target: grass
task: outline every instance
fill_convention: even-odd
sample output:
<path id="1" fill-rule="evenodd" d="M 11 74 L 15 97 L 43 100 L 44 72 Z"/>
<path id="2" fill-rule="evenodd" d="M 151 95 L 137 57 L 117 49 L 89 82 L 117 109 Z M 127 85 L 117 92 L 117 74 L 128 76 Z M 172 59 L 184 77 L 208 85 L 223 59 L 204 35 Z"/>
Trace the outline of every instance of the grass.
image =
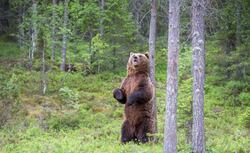
<path id="1" fill-rule="evenodd" d="M 14 67 L 7 69 L 3 64 L 0 67 L 1 76 L 1 82 L 7 82 L 14 73 L 17 81 L 14 84 L 18 86 L 20 90 L 19 96 L 15 102 L 11 113 L 12 115 L 4 126 L 0 128 L 0 152 L 5 153 L 34 153 L 54 152 L 59 153 L 78 153 L 100 153 L 104 152 L 111 153 L 156 153 L 163 152 L 164 117 L 165 113 L 165 76 L 162 71 L 157 71 L 158 81 L 157 94 L 159 143 L 155 144 L 139 144 L 129 143 L 123 146 L 120 142 L 120 131 L 123 118 L 123 106 L 114 100 L 112 96 L 112 91 L 115 87 L 119 87 L 120 83 L 126 72 L 116 73 L 108 72 L 96 75 L 84 76 L 80 73 L 63 73 L 59 71 L 47 72 L 48 87 L 47 94 L 43 96 L 39 94 L 40 86 L 40 72 L 34 71 L 28 71 L 21 67 Z M 233 107 L 223 104 L 227 102 L 223 99 L 223 87 L 212 85 L 209 79 L 206 83 L 205 110 L 206 153 L 245 153 L 250 152 L 250 142 L 249 129 L 245 128 L 241 118 L 247 111 L 249 107 Z M 192 88 L 192 79 L 188 77 L 180 82 L 178 100 L 178 152 L 186 153 L 191 152 L 191 146 L 186 143 L 186 135 L 187 131 L 186 124 L 188 120 L 191 120 L 190 107 Z M 5 52 L 0 55 L 4 56 Z"/>
<path id="2" fill-rule="evenodd" d="M 53 110 L 58 108 L 51 105 L 63 105 L 60 100 L 55 89 L 53 94 L 49 95 L 45 98 L 36 94 L 37 99 L 31 93 L 25 94 L 27 89 L 23 88 L 24 93 L 22 93 L 20 99 L 24 105 L 28 106 L 32 105 L 27 112 L 28 117 L 22 116 L 27 120 L 28 126 L 22 127 L 24 123 L 22 122 L 18 124 L 6 126 L 0 133 L 0 137 L 2 138 L 1 149 L 2 152 L 104 152 L 131 152 L 135 151 L 140 152 L 146 151 L 151 152 L 157 149 L 161 149 L 161 146 L 149 145 L 139 145 L 133 144 L 121 145 L 119 141 L 120 131 L 122 120 L 122 116 L 123 108 L 112 98 L 111 93 L 112 89 L 120 83 L 118 81 L 112 85 L 109 81 L 104 82 L 105 75 L 112 75 L 110 74 L 105 74 L 92 76 L 85 78 L 77 74 L 70 74 L 63 85 L 67 85 L 72 89 L 79 91 L 80 97 L 77 108 L 66 107 L 59 110 Z M 36 72 L 32 72 L 34 77 L 29 78 L 30 82 L 24 79 L 25 84 L 34 83 L 36 78 Z M 39 117 L 45 118 L 48 129 L 43 128 Z M 77 86 L 68 84 L 69 80 L 79 81 L 82 85 Z M 47 102 L 50 106 L 49 111 L 39 107 Z M 19 76 L 23 79 L 23 75 Z M 22 86 L 22 82 L 20 82 L 20 86 Z M 102 86 L 101 89 L 97 87 Z M 56 88 L 59 89 L 60 85 Z"/>
<path id="3" fill-rule="evenodd" d="M 17 45 L 11 42 L 6 42 L 0 41 L 1 50 L 0 53 L 0 58 L 3 59 L 3 58 L 8 59 L 18 59 L 16 58 L 20 57 L 21 53 Z"/>

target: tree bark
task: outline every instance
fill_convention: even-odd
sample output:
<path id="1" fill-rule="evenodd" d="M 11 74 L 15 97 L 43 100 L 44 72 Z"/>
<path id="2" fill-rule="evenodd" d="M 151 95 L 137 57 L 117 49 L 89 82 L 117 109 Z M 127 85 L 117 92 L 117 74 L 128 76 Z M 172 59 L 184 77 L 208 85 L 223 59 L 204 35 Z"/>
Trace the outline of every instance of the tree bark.
<path id="1" fill-rule="evenodd" d="M 241 45 L 242 40 L 241 35 L 241 26 L 242 6 L 243 8 L 242 4 L 242 0 L 236 0 L 236 35 L 235 33 L 236 39 L 236 50 L 237 52 L 237 48 Z M 235 75 L 236 79 L 241 80 L 243 80 L 245 78 L 244 71 L 244 65 L 241 65 L 239 60 L 238 62 L 237 60 L 237 67 Z"/>
<path id="2" fill-rule="evenodd" d="M 63 25 L 64 29 L 63 35 L 62 50 L 62 60 L 60 68 L 62 71 L 65 71 L 66 58 L 67 42 L 67 34 L 66 29 L 67 31 L 68 17 L 68 0 L 65 0 L 64 3 L 64 21 Z"/>
<path id="3" fill-rule="evenodd" d="M 95 58 L 95 54 L 92 49 L 92 43 L 93 33 L 91 28 L 89 26 L 89 46 L 90 60 L 90 62 L 91 66 L 94 62 Z"/>
<path id="4" fill-rule="evenodd" d="M 140 1 L 142 0 L 137 0 L 135 1 L 134 2 L 134 11 L 133 11 L 135 15 L 135 19 L 137 27 L 137 30 L 140 31 L 141 29 L 141 23 L 140 22 L 141 16 L 140 12 L 141 14 L 141 9 L 144 2 Z"/>
<path id="5" fill-rule="evenodd" d="M 205 5 L 205 1 L 203 0 L 193 0 L 192 3 L 192 38 L 193 60 L 193 116 L 192 137 L 192 148 L 194 153 L 204 153 L 205 151 L 204 129 L 204 90 L 205 70 L 205 48 L 204 44 L 205 42 L 204 29 L 205 25 L 204 21 Z"/>
<path id="6" fill-rule="evenodd" d="M 142 27 L 141 23 L 141 19 L 142 7 L 144 5 L 145 1 L 141 0 L 132 0 L 131 3 L 132 6 L 131 7 L 133 15 L 136 25 L 137 30 L 136 31 L 136 37 L 141 39 L 139 39 L 139 43 L 142 44 L 144 43 L 142 39 L 141 38 L 142 37 L 140 32 Z"/>
<path id="7" fill-rule="evenodd" d="M 157 0 L 151 0 L 151 16 L 150 23 L 149 40 L 149 51 L 150 57 L 149 55 L 150 67 L 150 78 L 156 89 L 155 72 L 155 49 L 156 33 L 156 29 L 157 11 Z M 157 112 L 156 97 L 156 93 L 154 93 L 154 96 L 152 108 L 152 115 L 154 119 L 153 122 L 152 132 L 155 133 L 157 133 Z M 154 136 L 153 140 L 154 142 L 156 141 L 156 137 Z"/>
<path id="8" fill-rule="evenodd" d="M 41 81 L 42 95 L 45 95 L 47 87 L 46 80 L 45 64 L 45 44 L 44 40 L 42 40 L 43 42 L 42 47 L 41 51 L 42 49 L 42 71 L 41 74 L 42 72 L 41 77 L 42 78 Z"/>
<path id="9" fill-rule="evenodd" d="M 51 52 L 51 59 L 53 64 L 55 61 L 55 50 L 56 44 L 55 46 L 56 38 L 56 31 L 55 33 L 56 29 L 56 24 L 55 26 L 56 22 L 55 20 L 56 14 L 56 9 L 55 11 L 56 4 L 56 0 L 52 0 L 52 6 L 53 4 L 52 9 L 52 37 Z"/>
<path id="10" fill-rule="evenodd" d="M 37 43 L 36 45 L 37 37 L 37 5 L 36 0 L 32 0 L 32 14 L 31 25 L 32 23 L 31 27 L 32 25 L 31 30 L 31 42 L 32 40 L 31 44 L 32 42 L 31 47 L 31 51 L 29 57 L 30 61 L 30 65 L 32 68 L 33 57 L 34 59 L 34 53 L 37 49 Z"/>
<path id="11" fill-rule="evenodd" d="M 176 127 L 176 116 L 177 106 L 178 84 L 178 59 L 179 45 L 180 23 L 180 0 L 169 0 L 169 13 L 168 46 L 168 58 L 167 77 L 167 81 L 166 92 L 167 90 L 166 99 L 166 115 L 165 119 L 164 140 L 164 153 L 175 153 L 177 152 L 177 148 L 176 146 L 177 142 Z"/>
<path id="12" fill-rule="evenodd" d="M 39 31 L 37 34 L 38 39 L 37 42 L 37 48 L 39 52 L 38 52 L 40 56 L 39 55 L 40 59 L 41 69 L 40 73 L 41 71 L 40 80 L 40 86 L 41 92 L 40 90 L 41 95 L 45 95 L 47 86 L 46 81 L 46 70 L 45 63 L 46 65 L 45 56 L 45 49 L 46 47 L 45 42 L 46 40 L 44 31 L 40 30 Z"/>

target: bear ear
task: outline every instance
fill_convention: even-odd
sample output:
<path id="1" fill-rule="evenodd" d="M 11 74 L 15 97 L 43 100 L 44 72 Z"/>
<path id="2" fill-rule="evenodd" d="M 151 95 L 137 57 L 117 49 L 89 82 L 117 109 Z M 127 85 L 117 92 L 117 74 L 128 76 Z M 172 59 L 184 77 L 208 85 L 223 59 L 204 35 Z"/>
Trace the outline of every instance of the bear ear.
<path id="1" fill-rule="evenodd" d="M 131 56 L 135 53 L 132 52 L 130 52 L 130 56 Z"/>
<path id="2" fill-rule="evenodd" d="M 146 56 L 149 60 L 149 53 L 147 52 L 143 54 Z"/>

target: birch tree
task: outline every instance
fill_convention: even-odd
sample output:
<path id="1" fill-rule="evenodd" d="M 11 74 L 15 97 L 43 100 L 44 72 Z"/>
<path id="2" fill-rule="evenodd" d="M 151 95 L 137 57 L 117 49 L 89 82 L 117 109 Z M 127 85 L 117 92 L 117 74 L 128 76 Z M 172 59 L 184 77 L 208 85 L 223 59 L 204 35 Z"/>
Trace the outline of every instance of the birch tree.
<path id="1" fill-rule="evenodd" d="M 29 54 L 30 64 L 31 68 L 32 66 L 32 62 L 34 57 L 34 53 L 37 49 L 37 43 L 36 45 L 37 37 L 37 4 L 36 0 L 32 0 L 32 11 L 31 26 L 31 50 Z"/>
<path id="2" fill-rule="evenodd" d="M 179 48 L 180 18 L 180 0 L 169 0 L 169 17 L 168 38 L 168 62 L 167 71 L 166 100 L 166 115 L 165 119 L 164 138 L 164 153 L 176 153 L 177 151 L 176 146 L 177 142 L 176 127 L 176 117 L 177 105 L 178 83 L 178 56 Z"/>
<path id="3" fill-rule="evenodd" d="M 51 51 L 52 55 L 51 53 L 51 59 L 54 64 L 55 58 L 55 48 L 56 44 L 55 46 L 56 40 L 56 20 L 55 22 L 56 14 L 56 1 L 58 0 L 52 0 L 52 38 Z"/>
<path id="4" fill-rule="evenodd" d="M 39 34 L 39 38 L 38 36 L 39 41 L 38 44 L 39 42 L 38 46 L 39 45 L 38 49 L 40 50 L 41 54 L 41 94 L 44 95 L 45 95 L 47 87 L 46 80 L 46 74 L 45 70 L 46 72 L 45 67 L 46 69 L 45 64 L 46 64 L 45 57 L 45 48 L 46 50 L 45 36 L 44 32 L 40 31 Z"/>
<path id="5" fill-rule="evenodd" d="M 151 17 L 150 21 L 149 38 L 149 49 L 150 57 L 149 55 L 150 67 L 150 78 L 156 88 L 155 73 L 155 49 L 156 33 L 156 29 L 157 11 L 157 0 L 151 0 Z M 157 112 L 156 97 L 154 92 L 155 95 L 154 96 L 152 110 L 152 115 L 154 119 L 153 122 L 153 133 L 157 133 Z M 155 137 L 153 141 L 157 140 L 155 139 Z"/>
<path id="6" fill-rule="evenodd" d="M 204 33 L 204 22 L 205 4 L 205 0 L 193 0 L 192 3 L 192 38 L 193 60 L 193 116 L 192 137 L 192 148 L 194 153 L 204 153 L 205 151 L 204 129 L 204 91 L 205 69 L 205 49 L 204 44 L 205 40 Z"/>
<path id="7" fill-rule="evenodd" d="M 62 48 L 62 59 L 60 69 L 63 71 L 65 71 L 66 58 L 67 42 L 67 33 L 68 17 L 68 0 L 65 0 L 64 3 L 64 14 L 63 29 L 63 33 Z"/>

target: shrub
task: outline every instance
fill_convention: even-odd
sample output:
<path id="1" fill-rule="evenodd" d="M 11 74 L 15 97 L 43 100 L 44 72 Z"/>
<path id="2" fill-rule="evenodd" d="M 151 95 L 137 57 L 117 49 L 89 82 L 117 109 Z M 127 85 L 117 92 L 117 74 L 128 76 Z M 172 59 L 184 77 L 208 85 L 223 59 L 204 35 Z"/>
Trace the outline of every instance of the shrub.
<path id="1" fill-rule="evenodd" d="M 20 90 L 19 92 L 19 86 L 17 84 L 17 78 L 15 74 L 12 74 L 11 78 L 7 81 L 3 80 L 2 86 L 1 84 L 0 89 L 0 95 L 1 99 L 5 99 L 14 100 L 18 98 Z M 3 79 L 3 77 L 1 78 Z M 2 83 L 2 80 L 1 81 Z"/>
<path id="2" fill-rule="evenodd" d="M 11 111 L 13 111 L 13 106 L 17 106 L 14 104 L 17 102 L 19 95 L 19 87 L 17 84 L 17 78 L 15 74 L 12 74 L 11 78 L 10 79 L 6 81 L 1 75 L 0 80 L 1 81 L 0 88 L 0 99 L 1 97 L 0 104 L 0 126 L 4 125 L 11 116 Z"/>
<path id="3" fill-rule="evenodd" d="M 77 91 L 71 90 L 71 89 L 67 87 L 64 87 L 59 89 L 59 94 L 60 98 L 66 105 L 70 107 L 74 107 L 77 106 L 77 105 L 79 101 L 79 93 Z"/>
<path id="4" fill-rule="evenodd" d="M 73 114 L 67 114 L 60 116 L 61 115 L 57 115 L 51 116 L 49 120 L 48 121 L 49 128 L 54 129 L 59 131 L 60 130 L 75 129 L 79 128 L 79 125 L 80 121 L 77 115 Z"/>
<path id="5" fill-rule="evenodd" d="M 247 110 L 239 117 L 240 119 L 241 124 L 245 127 L 249 129 L 250 129 L 250 110 L 249 109 Z"/>

